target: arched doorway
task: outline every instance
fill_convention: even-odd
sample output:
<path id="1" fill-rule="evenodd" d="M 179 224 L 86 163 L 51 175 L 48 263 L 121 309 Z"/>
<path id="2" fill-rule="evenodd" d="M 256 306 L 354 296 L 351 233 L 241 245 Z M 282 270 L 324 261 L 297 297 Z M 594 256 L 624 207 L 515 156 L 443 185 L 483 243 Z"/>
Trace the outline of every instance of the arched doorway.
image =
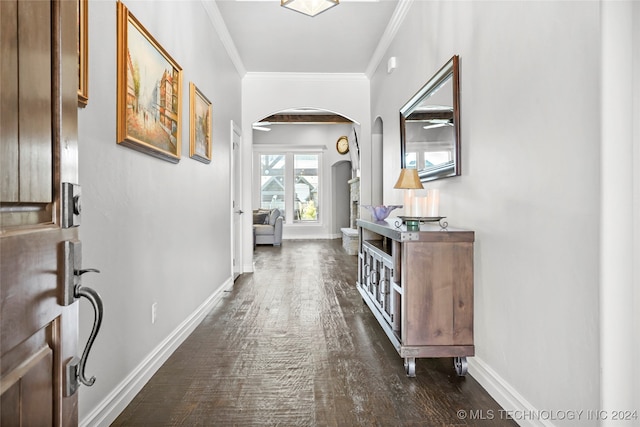
<path id="1" fill-rule="evenodd" d="M 252 209 L 270 209 L 275 202 L 284 217 L 282 240 L 294 239 L 341 238 L 340 228 L 349 227 L 350 218 L 349 181 L 356 172 L 352 167 L 353 154 L 358 152 L 354 131 L 360 133 L 360 125 L 338 113 L 314 108 L 292 108 L 267 115 L 252 124 L 253 176 L 251 190 Z M 310 205 L 308 194 L 313 194 L 312 200 L 315 214 L 313 218 L 303 215 L 305 206 Z M 339 149 L 337 141 L 346 136 L 349 140 L 349 151 L 345 152 Z M 298 188 L 302 179 L 308 181 L 310 191 L 303 193 Z M 277 180 L 280 187 L 274 190 L 266 187 Z M 314 166 L 303 166 L 302 162 L 307 162 L 314 160 Z"/>

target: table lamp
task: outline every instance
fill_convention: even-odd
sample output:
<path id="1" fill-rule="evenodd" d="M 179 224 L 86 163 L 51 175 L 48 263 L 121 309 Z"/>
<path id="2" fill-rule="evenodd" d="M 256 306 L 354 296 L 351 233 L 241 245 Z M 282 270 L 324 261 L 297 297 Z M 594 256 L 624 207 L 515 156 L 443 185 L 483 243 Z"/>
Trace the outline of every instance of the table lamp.
<path id="1" fill-rule="evenodd" d="M 416 189 L 423 189 L 423 186 L 418 175 L 417 169 L 402 168 L 398 179 L 393 188 L 405 190 L 404 199 L 405 213 L 407 217 L 415 217 L 414 194 Z M 420 224 L 419 219 L 406 219 L 405 222 L 407 226 L 407 230 L 413 230 L 411 231 L 419 230 Z"/>

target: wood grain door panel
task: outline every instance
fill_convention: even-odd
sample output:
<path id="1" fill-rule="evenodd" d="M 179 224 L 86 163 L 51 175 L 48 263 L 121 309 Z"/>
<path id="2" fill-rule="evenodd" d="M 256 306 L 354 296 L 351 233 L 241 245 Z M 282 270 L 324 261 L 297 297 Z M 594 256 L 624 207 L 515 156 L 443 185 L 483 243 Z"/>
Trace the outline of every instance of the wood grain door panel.
<path id="1" fill-rule="evenodd" d="M 16 425 L 31 426 L 44 426 L 51 425 L 54 415 L 53 401 L 55 372 L 54 357 L 54 349 L 50 346 L 51 328 L 55 325 L 49 325 L 12 350 L 9 354 L 3 355 L 2 410 L 0 414 L 0 424 L 10 426 Z M 15 421 L 19 419 L 19 425 Z"/>
<path id="2" fill-rule="evenodd" d="M 3 172 L 0 179 L 0 347 L 0 424 L 8 426 L 77 426 L 77 395 L 64 397 L 64 365 L 77 354 L 78 304 L 60 306 L 61 296 L 62 247 L 64 241 L 78 238 L 78 228 L 63 229 L 60 225 L 60 184 L 64 181 L 77 183 L 77 23 L 76 2 L 64 0 L 1 0 L 0 4 L 2 24 L 0 28 L 2 87 L 0 94 L 0 168 Z"/>

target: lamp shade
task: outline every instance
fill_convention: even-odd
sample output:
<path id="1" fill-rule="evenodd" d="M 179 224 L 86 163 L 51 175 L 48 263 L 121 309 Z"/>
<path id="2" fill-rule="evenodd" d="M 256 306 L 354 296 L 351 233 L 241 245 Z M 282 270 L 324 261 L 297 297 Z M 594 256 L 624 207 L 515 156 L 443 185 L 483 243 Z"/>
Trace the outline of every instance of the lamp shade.
<path id="1" fill-rule="evenodd" d="M 400 175 L 394 187 L 394 188 L 399 189 L 422 189 L 424 188 L 422 184 L 418 175 L 417 169 L 405 169 L 401 169 Z"/>
<path id="2" fill-rule="evenodd" d="M 290 9 L 304 14 L 313 17 L 324 11 L 328 10 L 330 8 L 339 4 L 339 0 L 281 0 L 281 6 L 285 7 Z"/>

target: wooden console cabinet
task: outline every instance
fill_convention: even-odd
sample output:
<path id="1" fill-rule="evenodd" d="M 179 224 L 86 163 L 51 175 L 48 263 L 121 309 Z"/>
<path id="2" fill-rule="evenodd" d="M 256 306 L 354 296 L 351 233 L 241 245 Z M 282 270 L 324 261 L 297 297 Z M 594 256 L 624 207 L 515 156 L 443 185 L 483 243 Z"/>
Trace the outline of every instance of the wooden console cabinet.
<path id="1" fill-rule="evenodd" d="M 473 288 L 474 284 L 473 263 L 474 232 L 450 228 L 443 229 L 436 223 L 421 224 L 420 231 L 407 231 L 405 225 L 396 226 L 400 219 L 391 218 L 386 221 L 376 222 L 358 220 L 359 243 L 357 288 L 400 355 L 404 360 L 405 369 L 409 377 L 415 377 L 415 359 L 423 357 L 454 357 L 454 369 L 461 376 L 467 373 L 467 356 L 474 356 L 473 327 Z"/>

